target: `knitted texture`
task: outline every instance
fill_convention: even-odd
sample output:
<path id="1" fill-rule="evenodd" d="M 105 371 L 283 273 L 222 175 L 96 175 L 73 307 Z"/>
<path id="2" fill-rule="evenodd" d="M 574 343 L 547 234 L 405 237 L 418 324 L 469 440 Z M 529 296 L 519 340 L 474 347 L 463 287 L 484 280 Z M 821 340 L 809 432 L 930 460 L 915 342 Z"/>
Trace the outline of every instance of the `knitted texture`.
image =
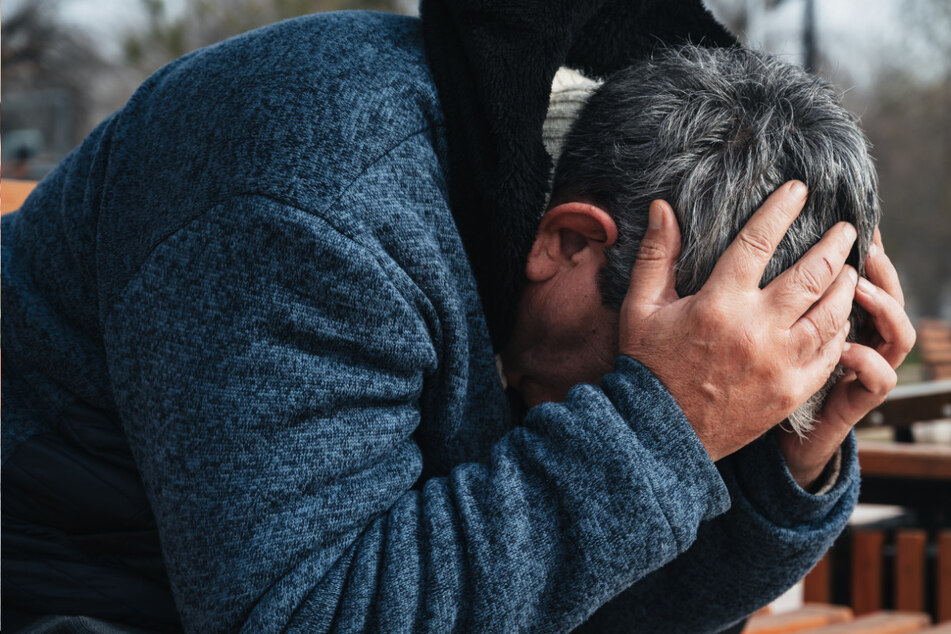
<path id="1" fill-rule="evenodd" d="M 854 446 L 847 445 L 839 481 L 821 498 L 798 490 L 768 439 L 715 467 L 675 403 L 650 371 L 623 356 L 599 386 L 577 385 L 563 403 L 543 403 L 517 421 L 500 383 L 477 285 L 450 211 L 445 121 L 422 49 L 420 23 L 408 17 L 343 13 L 287 21 L 191 54 L 158 72 L 43 183 L 19 212 L 3 217 L 3 608 L 76 614 L 167 630 L 214 631 L 568 631 L 590 617 L 642 631 L 717 631 L 766 602 L 809 568 L 844 525 L 858 486 Z"/>

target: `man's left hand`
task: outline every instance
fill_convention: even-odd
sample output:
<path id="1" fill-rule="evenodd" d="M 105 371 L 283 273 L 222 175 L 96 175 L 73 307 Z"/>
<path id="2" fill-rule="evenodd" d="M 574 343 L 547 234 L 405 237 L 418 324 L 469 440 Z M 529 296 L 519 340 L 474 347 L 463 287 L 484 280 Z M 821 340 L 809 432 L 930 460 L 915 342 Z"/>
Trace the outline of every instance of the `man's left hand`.
<path id="1" fill-rule="evenodd" d="M 876 332 L 865 345 L 853 342 L 844 349 L 839 363 L 847 370 L 830 392 L 823 406 L 817 414 L 815 428 L 803 440 L 792 432 L 776 427 L 780 446 L 791 474 L 800 486 L 807 489 L 814 484 L 853 426 L 870 411 L 882 403 L 897 381 L 896 371 L 915 343 L 915 331 L 904 309 L 904 299 L 896 270 L 883 250 L 880 233 L 877 228 L 865 263 L 867 280 L 860 280 L 854 299 L 868 312 Z"/>

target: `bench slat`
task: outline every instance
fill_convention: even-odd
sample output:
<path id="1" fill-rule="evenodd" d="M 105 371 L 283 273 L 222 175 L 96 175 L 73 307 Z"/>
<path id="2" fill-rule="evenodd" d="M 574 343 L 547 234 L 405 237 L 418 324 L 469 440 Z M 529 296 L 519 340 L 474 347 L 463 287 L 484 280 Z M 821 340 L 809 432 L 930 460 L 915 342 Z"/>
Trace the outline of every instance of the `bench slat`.
<path id="1" fill-rule="evenodd" d="M 895 539 L 896 555 L 894 580 L 894 592 L 895 606 L 897 610 L 917 612 L 923 611 L 925 594 L 924 586 L 925 564 L 925 551 L 927 543 L 927 535 L 924 530 L 898 530 Z"/>
<path id="2" fill-rule="evenodd" d="M 750 618 L 744 630 L 744 634 L 781 634 L 792 632 L 810 631 L 814 628 L 832 624 L 845 622 L 853 619 L 853 611 L 847 607 L 821 604 L 805 604 L 801 608 L 786 612 L 774 614 L 757 614 Z"/>
<path id="3" fill-rule="evenodd" d="M 852 566 L 851 577 L 852 581 L 851 604 L 856 614 L 861 615 L 878 611 L 882 606 L 882 567 L 884 536 L 883 532 L 878 530 L 857 530 L 852 535 Z"/>
<path id="4" fill-rule="evenodd" d="M 859 457 L 862 473 L 868 475 L 947 480 L 951 479 L 951 447 L 938 445 L 876 442 L 863 440 L 859 445 Z"/>
<path id="5" fill-rule="evenodd" d="M 937 537 L 937 550 L 936 609 L 938 622 L 951 621 L 951 530 L 942 530 Z"/>
<path id="6" fill-rule="evenodd" d="M 930 619 L 927 614 L 908 612 L 891 612 L 881 611 L 865 615 L 848 622 L 835 624 L 810 630 L 808 634 L 901 634 L 907 632 L 916 632 L 930 625 Z"/>
<path id="7" fill-rule="evenodd" d="M 831 551 L 830 549 L 819 562 L 805 577 L 803 583 L 803 600 L 807 603 L 829 603 L 832 599 L 831 580 L 832 566 L 830 562 Z"/>

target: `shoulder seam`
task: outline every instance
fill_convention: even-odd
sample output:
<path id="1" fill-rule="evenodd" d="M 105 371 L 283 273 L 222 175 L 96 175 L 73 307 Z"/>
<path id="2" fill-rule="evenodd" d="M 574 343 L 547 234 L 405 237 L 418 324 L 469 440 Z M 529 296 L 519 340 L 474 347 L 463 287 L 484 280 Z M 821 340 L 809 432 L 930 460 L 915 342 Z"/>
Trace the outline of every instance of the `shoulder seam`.
<path id="1" fill-rule="evenodd" d="M 110 295 L 112 300 L 109 306 L 99 306 L 100 323 L 104 325 L 113 307 L 139 273 L 141 269 L 156 250 L 184 228 L 203 217 L 212 211 L 221 207 L 229 202 L 244 198 L 263 198 L 319 218 L 340 234 L 366 249 L 366 245 L 353 236 L 344 231 L 322 212 L 337 204 L 347 191 L 371 169 L 402 145 L 414 137 L 432 130 L 432 125 L 427 125 L 408 134 L 393 144 L 370 162 L 356 175 L 321 209 L 306 208 L 294 199 L 281 197 L 272 193 L 254 190 L 238 191 L 221 200 L 213 201 L 202 211 L 189 218 L 184 222 L 167 231 L 149 250 L 140 263 L 120 288 Z"/>
<path id="2" fill-rule="evenodd" d="M 336 206 L 352 187 L 374 167 L 389 156 L 393 152 L 412 138 L 431 131 L 434 126 L 428 125 L 407 134 L 401 139 L 395 142 L 388 148 L 372 160 L 364 167 L 345 185 L 341 187 L 335 196 L 319 209 L 305 208 L 292 198 L 285 198 L 270 192 L 247 191 L 235 196 L 252 196 L 265 198 L 280 204 L 287 205 L 305 213 L 318 216 L 342 235 L 356 242 L 361 242 L 354 236 L 350 235 L 339 227 L 332 219 L 327 217 L 325 211 Z"/>

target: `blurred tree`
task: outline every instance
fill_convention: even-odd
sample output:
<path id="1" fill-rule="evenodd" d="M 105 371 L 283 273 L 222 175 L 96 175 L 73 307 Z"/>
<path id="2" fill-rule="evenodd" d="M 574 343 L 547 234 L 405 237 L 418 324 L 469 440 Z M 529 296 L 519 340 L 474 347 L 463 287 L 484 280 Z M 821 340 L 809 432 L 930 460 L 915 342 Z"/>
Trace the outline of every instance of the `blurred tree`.
<path id="1" fill-rule="evenodd" d="M 126 61 L 147 74 L 164 64 L 192 50 L 218 42 L 232 36 L 276 21 L 316 12 L 349 9 L 366 9 L 407 13 L 412 7 L 404 0 L 189 0 L 181 14 L 171 16 L 165 0 L 140 0 L 146 13 L 146 27 L 139 32 L 128 35 L 123 42 Z"/>
<path id="2" fill-rule="evenodd" d="M 897 8 L 889 17 L 893 37 L 869 42 L 859 28 L 847 32 L 848 37 L 871 52 L 872 80 L 856 87 L 846 59 L 831 59 L 823 46 L 822 31 L 812 28 L 812 55 L 814 71 L 845 88 L 844 105 L 862 116 L 862 125 L 872 143 L 878 169 L 883 211 L 882 229 L 888 252 L 898 268 L 912 316 L 942 316 L 951 320 L 951 3 L 946 0 L 895 0 L 889 6 Z M 803 61 L 808 61 L 808 0 L 705 0 L 713 12 L 745 40 L 768 50 L 775 43 L 764 26 L 775 9 L 803 7 Z M 812 0 L 817 11 L 839 0 Z"/>
<path id="3" fill-rule="evenodd" d="M 25 130 L 35 135 L 37 148 L 27 148 L 26 153 L 47 165 L 58 160 L 87 134 L 94 120 L 101 117 L 102 101 L 109 91 L 103 89 L 113 78 L 118 68 L 102 55 L 95 41 L 88 35 L 67 26 L 59 20 L 60 0 L 33 0 L 18 5 L 11 14 L 4 14 L 0 39 L 0 72 L 2 76 L 3 121 L 4 139 L 10 138 L 7 133 Z M 22 148 L 5 148 L 3 157 L 8 158 L 9 151 L 21 154 Z M 39 151 L 43 156 L 32 156 L 34 150 Z"/>
<path id="4" fill-rule="evenodd" d="M 883 209 L 882 229 L 888 251 L 902 275 L 903 285 L 913 300 L 912 310 L 920 316 L 941 316 L 951 319 L 951 4 L 943 0 L 903 0 L 901 13 L 907 35 L 900 53 L 882 57 L 876 83 L 868 96 L 862 123 L 874 147 L 873 152 L 877 160 Z"/>
<path id="5" fill-rule="evenodd" d="M 951 4 L 945 0 L 902 0 L 901 5 L 903 13 L 907 15 L 909 24 L 913 29 L 905 37 L 919 40 L 932 55 L 934 62 L 947 68 L 951 63 Z"/>
<path id="6" fill-rule="evenodd" d="M 91 38 L 83 33 L 67 28 L 56 18 L 60 0 L 35 0 L 29 3 L 21 3 L 12 15 L 6 16 L 2 24 L 2 41 L 0 45 L 0 66 L 2 70 L 5 90 L 7 81 L 17 86 L 34 87 L 48 85 L 80 85 L 91 76 L 101 72 L 110 66 Z"/>

